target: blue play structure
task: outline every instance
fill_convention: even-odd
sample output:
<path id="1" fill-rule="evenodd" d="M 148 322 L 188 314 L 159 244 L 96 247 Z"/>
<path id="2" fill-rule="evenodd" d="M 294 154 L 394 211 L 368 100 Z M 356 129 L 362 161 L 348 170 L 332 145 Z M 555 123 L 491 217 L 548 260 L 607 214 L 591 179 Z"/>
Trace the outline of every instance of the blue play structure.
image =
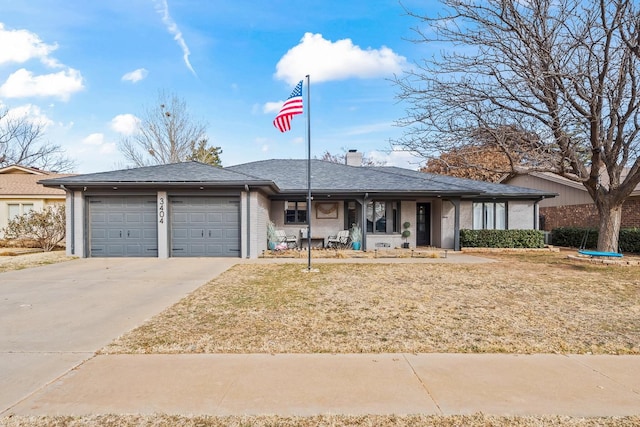
<path id="1" fill-rule="evenodd" d="M 581 247 L 578 251 L 579 254 L 585 255 L 593 257 L 616 257 L 620 258 L 623 257 L 623 254 L 616 252 L 610 252 L 590 250 L 586 250 L 585 248 L 588 239 L 589 229 L 587 229 L 581 243 Z"/>
<path id="2" fill-rule="evenodd" d="M 582 250 L 582 249 L 577 252 L 581 254 L 594 257 L 623 257 L 623 254 L 615 252 L 591 251 L 593 250 Z"/>

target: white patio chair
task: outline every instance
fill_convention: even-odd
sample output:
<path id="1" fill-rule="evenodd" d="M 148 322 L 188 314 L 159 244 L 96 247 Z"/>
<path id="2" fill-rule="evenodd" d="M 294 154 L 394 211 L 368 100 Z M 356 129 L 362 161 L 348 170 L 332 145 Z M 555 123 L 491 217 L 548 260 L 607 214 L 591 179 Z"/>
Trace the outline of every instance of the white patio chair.
<path id="1" fill-rule="evenodd" d="M 286 243 L 288 249 L 297 247 L 297 236 L 293 235 L 287 235 L 285 231 L 286 230 L 276 230 L 276 234 L 279 243 Z"/>
<path id="2" fill-rule="evenodd" d="M 336 248 L 342 248 L 344 249 L 350 247 L 349 230 L 342 230 L 337 233 L 337 235 L 328 237 L 326 245 L 329 249 L 331 247 Z"/>

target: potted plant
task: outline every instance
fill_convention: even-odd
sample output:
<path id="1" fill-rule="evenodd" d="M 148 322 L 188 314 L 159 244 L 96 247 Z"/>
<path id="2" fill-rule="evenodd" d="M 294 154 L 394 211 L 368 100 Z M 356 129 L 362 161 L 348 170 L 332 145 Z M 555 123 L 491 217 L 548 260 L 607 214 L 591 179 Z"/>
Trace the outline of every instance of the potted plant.
<path id="1" fill-rule="evenodd" d="M 353 224 L 351 229 L 350 232 L 350 237 L 352 245 L 353 250 L 360 250 L 361 246 L 362 235 L 362 231 L 360 227 L 357 224 Z"/>
<path id="2" fill-rule="evenodd" d="M 278 242 L 278 238 L 277 237 L 275 224 L 271 221 L 268 221 L 267 225 L 267 229 L 268 247 L 270 250 L 274 250 Z"/>
<path id="3" fill-rule="evenodd" d="M 408 249 L 410 245 L 409 244 L 407 240 L 411 234 L 410 230 L 409 229 L 411 225 L 410 222 L 404 222 L 403 225 L 404 231 L 403 229 L 402 234 L 401 234 L 405 241 L 402 246 L 403 248 Z"/>

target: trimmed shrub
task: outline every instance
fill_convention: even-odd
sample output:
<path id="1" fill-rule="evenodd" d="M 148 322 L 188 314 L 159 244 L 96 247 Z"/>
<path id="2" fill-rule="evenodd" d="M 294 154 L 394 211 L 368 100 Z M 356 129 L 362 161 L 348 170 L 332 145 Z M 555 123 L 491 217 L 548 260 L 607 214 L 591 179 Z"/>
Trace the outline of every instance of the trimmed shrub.
<path id="1" fill-rule="evenodd" d="M 628 228 L 620 230 L 619 247 L 620 252 L 636 253 L 640 253 L 640 228 Z"/>
<path id="2" fill-rule="evenodd" d="M 462 247 L 477 247 L 500 248 L 544 248 L 544 233 L 539 230 L 472 230 L 464 229 L 460 231 L 460 241 Z"/>
<path id="3" fill-rule="evenodd" d="M 598 232 L 597 228 L 573 227 L 560 227 L 552 230 L 552 236 L 551 240 L 553 245 L 557 246 L 570 247 L 589 249 L 593 249 L 597 248 Z M 586 235 L 586 243 L 583 247 L 583 242 Z"/>
<path id="4" fill-rule="evenodd" d="M 552 244 L 558 246 L 572 247 L 576 248 L 593 249 L 597 249 L 598 230 L 594 228 L 568 227 L 560 227 L 552 230 Z M 640 228 L 628 228 L 620 230 L 619 239 L 619 252 L 640 253 Z M 582 245 L 586 235 L 586 244 Z"/>

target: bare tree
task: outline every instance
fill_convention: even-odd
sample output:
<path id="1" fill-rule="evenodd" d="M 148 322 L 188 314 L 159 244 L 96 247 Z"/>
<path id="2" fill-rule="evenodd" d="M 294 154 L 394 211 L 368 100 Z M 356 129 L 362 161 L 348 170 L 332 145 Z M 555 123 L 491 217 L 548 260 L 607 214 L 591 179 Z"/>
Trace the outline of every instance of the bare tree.
<path id="1" fill-rule="evenodd" d="M 400 98 L 408 103 L 407 115 L 398 123 L 407 128 L 399 144 L 426 157 L 473 143 L 475 129 L 489 130 L 515 126 L 527 134 L 537 134 L 536 142 L 525 140 L 528 162 L 520 162 L 516 155 L 524 150 L 496 133 L 490 143 L 508 156 L 513 172 L 548 171 L 582 183 L 594 201 L 600 216 L 598 250 L 617 251 L 622 204 L 640 181 L 639 137 L 640 125 L 640 56 L 633 53 L 638 33 L 639 8 L 633 1 L 613 0 L 531 0 L 525 1 L 489 0 L 481 2 L 470 0 L 442 0 L 445 10 L 444 15 L 429 17 L 409 12 L 423 23 L 423 27 L 416 29 L 419 43 L 433 43 L 453 49 L 423 61 L 396 81 Z"/>
<path id="2" fill-rule="evenodd" d="M 0 110 L 0 167 L 16 164 L 57 172 L 68 172 L 73 170 L 75 163 L 64 155 L 64 150 L 58 145 L 52 144 L 43 140 L 44 129 L 43 125 L 33 121 L 26 115 L 15 117 L 9 114 L 8 109 Z"/>
<path id="3" fill-rule="evenodd" d="M 120 141 L 119 149 L 127 161 L 136 167 L 180 162 L 186 160 L 193 152 L 198 141 L 206 140 L 206 124 L 198 121 L 191 117 L 186 106 L 186 102 L 175 95 L 167 96 L 164 92 L 160 92 L 155 106 L 146 110 L 142 117 L 138 130 L 133 136 Z"/>

